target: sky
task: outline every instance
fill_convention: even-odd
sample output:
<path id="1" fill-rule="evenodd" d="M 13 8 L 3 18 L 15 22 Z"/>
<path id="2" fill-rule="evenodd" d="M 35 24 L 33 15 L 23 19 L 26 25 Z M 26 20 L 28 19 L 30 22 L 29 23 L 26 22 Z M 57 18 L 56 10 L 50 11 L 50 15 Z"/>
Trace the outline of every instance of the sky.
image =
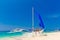
<path id="1" fill-rule="evenodd" d="M 10 30 L 16 28 L 26 28 L 24 29 L 28 28 L 26 29 L 31 28 L 33 27 L 31 27 L 32 25 L 32 5 L 34 7 L 34 11 L 35 15 L 34 13 L 35 19 L 34 21 L 36 22 L 34 22 L 35 26 L 34 24 L 35 28 L 38 26 L 39 26 L 39 19 L 37 15 L 38 12 L 41 16 L 45 26 L 45 30 L 48 31 L 50 31 L 55 30 L 60 28 L 60 1 L 58 0 L 0 0 L 0 31 Z"/>

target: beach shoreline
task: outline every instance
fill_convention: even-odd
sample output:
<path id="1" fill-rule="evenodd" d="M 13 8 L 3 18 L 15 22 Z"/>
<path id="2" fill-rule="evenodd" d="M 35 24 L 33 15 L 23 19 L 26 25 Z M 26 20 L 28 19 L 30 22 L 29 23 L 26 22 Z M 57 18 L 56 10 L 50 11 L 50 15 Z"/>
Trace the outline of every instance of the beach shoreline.
<path id="1" fill-rule="evenodd" d="M 56 32 L 53 32 L 49 33 L 51 32 L 47 33 L 43 33 L 43 35 L 37 34 L 39 35 L 34 35 L 33 36 L 34 32 L 30 33 L 25 33 L 24 35 L 20 36 L 8 37 L 0 38 L 0 40 L 60 40 L 60 31 Z M 45 34 L 46 34 L 46 35 L 45 36 Z"/>

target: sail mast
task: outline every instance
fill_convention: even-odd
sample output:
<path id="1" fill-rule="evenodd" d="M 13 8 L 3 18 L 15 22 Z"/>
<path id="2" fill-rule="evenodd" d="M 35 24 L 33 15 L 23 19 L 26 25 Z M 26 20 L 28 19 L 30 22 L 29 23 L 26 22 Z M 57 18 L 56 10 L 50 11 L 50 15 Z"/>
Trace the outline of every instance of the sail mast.
<path id="1" fill-rule="evenodd" d="M 32 30 L 34 30 L 34 7 L 32 7 Z"/>

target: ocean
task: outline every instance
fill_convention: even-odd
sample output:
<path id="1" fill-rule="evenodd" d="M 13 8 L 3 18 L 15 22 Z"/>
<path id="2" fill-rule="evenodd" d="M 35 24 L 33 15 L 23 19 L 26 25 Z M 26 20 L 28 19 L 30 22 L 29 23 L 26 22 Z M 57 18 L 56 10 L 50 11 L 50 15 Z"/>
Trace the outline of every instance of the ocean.
<path id="1" fill-rule="evenodd" d="M 0 38 L 9 37 L 20 36 L 21 36 L 27 32 L 31 32 L 31 30 L 23 30 L 19 32 L 15 32 L 7 31 L 0 31 Z"/>
<path id="2" fill-rule="evenodd" d="M 21 36 L 25 33 L 24 32 L 20 32 L 8 33 L 10 31 L 1 31 L 0 34 L 0 38 L 9 37 L 17 36 Z"/>

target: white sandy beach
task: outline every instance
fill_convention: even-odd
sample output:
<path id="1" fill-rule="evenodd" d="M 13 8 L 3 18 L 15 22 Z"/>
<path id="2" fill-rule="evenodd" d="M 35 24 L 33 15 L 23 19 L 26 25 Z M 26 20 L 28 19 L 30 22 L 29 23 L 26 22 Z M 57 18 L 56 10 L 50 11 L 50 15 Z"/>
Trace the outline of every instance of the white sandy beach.
<path id="1" fill-rule="evenodd" d="M 35 35 L 33 34 L 35 33 L 27 33 L 22 36 L 9 37 L 4 38 L 0 38 L 0 40 L 60 40 L 60 32 L 49 32 L 51 33 L 47 33 L 40 35 L 41 34 Z M 46 35 L 45 36 L 45 34 L 46 34 Z"/>

